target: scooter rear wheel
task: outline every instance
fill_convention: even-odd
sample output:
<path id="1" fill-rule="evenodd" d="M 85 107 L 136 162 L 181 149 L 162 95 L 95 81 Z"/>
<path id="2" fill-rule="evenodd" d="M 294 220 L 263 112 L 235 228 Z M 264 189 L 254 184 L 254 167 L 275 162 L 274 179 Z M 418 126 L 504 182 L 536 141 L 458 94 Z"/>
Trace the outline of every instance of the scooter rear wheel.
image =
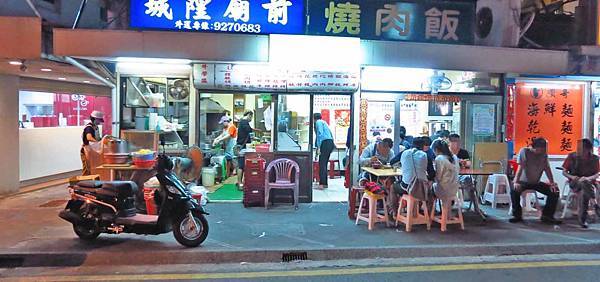
<path id="1" fill-rule="evenodd" d="M 73 224 L 73 229 L 76 234 L 79 238 L 83 240 L 90 241 L 95 239 L 99 236 L 101 232 L 94 226 L 90 226 L 81 224 Z"/>
<path id="2" fill-rule="evenodd" d="M 195 227 L 187 214 L 183 216 L 176 220 L 173 224 L 173 233 L 176 240 L 182 245 L 189 247 L 196 247 L 200 245 L 207 237 L 209 229 L 208 223 L 204 215 L 196 211 L 192 211 L 192 216 L 197 225 L 201 229 L 196 232 L 190 229 Z"/>

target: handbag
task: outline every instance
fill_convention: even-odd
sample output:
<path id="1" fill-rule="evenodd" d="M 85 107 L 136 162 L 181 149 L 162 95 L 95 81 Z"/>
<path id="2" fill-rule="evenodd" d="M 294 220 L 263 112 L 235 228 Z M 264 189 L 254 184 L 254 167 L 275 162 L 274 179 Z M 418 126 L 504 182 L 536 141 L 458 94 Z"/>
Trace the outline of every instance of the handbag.
<path id="1" fill-rule="evenodd" d="M 429 184 L 427 180 L 423 180 L 418 178 L 417 175 L 416 164 L 415 166 L 414 155 L 415 151 L 413 151 L 411 155 L 413 164 L 413 167 L 415 175 L 413 179 L 409 184 L 408 189 L 408 194 L 416 199 L 421 201 L 425 201 L 429 200 Z"/>
<path id="2" fill-rule="evenodd" d="M 374 182 L 367 182 L 365 185 L 365 190 L 370 192 L 376 195 L 386 195 L 387 197 L 387 191 L 381 187 L 381 186 Z"/>

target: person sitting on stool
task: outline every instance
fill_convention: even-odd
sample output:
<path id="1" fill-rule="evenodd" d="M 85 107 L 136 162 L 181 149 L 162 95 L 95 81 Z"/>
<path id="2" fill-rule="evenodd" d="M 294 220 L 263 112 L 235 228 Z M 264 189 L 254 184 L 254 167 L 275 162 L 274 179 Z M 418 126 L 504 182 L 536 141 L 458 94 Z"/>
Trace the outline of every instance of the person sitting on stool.
<path id="1" fill-rule="evenodd" d="M 511 192 L 511 196 L 513 216 L 508 222 L 515 223 L 523 221 L 522 216 L 522 208 L 520 204 L 521 193 L 526 190 L 534 190 L 547 196 L 546 203 L 542 213 L 541 220 L 543 223 L 556 225 L 562 223 L 562 221 L 555 219 L 554 216 L 559 196 L 558 186 L 554 181 L 553 175 L 549 164 L 547 150 L 547 141 L 543 138 L 540 137 L 533 139 L 531 146 L 521 149 L 518 156 L 518 162 L 519 166 L 514 181 L 514 186 Z M 540 182 L 541 176 L 545 172 L 549 180 L 549 183 Z"/>

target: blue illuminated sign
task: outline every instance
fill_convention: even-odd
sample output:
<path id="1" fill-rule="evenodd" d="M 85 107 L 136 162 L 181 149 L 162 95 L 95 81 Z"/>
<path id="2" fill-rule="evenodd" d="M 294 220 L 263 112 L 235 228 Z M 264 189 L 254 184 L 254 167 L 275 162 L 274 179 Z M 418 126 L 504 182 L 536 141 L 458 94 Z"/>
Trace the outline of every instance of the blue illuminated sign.
<path id="1" fill-rule="evenodd" d="M 224 32 L 258 34 L 305 34 L 305 17 L 304 0 L 131 0 L 130 13 L 130 24 L 131 28 L 213 32 Z"/>

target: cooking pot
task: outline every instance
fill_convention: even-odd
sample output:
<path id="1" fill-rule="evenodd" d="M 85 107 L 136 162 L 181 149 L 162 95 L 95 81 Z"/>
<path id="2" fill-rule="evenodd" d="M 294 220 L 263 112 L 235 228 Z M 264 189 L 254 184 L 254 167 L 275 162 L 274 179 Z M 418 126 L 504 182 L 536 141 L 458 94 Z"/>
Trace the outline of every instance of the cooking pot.
<path id="1" fill-rule="evenodd" d="M 128 144 L 126 140 L 118 139 L 109 139 L 107 143 L 104 151 L 105 153 L 114 154 L 124 154 L 129 153 L 129 151 Z"/>
<path id="2" fill-rule="evenodd" d="M 130 155 L 127 153 L 105 153 L 104 155 L 103 153 L 103 158 L 104 164 L 125 164 L 129 162 Z"/>

